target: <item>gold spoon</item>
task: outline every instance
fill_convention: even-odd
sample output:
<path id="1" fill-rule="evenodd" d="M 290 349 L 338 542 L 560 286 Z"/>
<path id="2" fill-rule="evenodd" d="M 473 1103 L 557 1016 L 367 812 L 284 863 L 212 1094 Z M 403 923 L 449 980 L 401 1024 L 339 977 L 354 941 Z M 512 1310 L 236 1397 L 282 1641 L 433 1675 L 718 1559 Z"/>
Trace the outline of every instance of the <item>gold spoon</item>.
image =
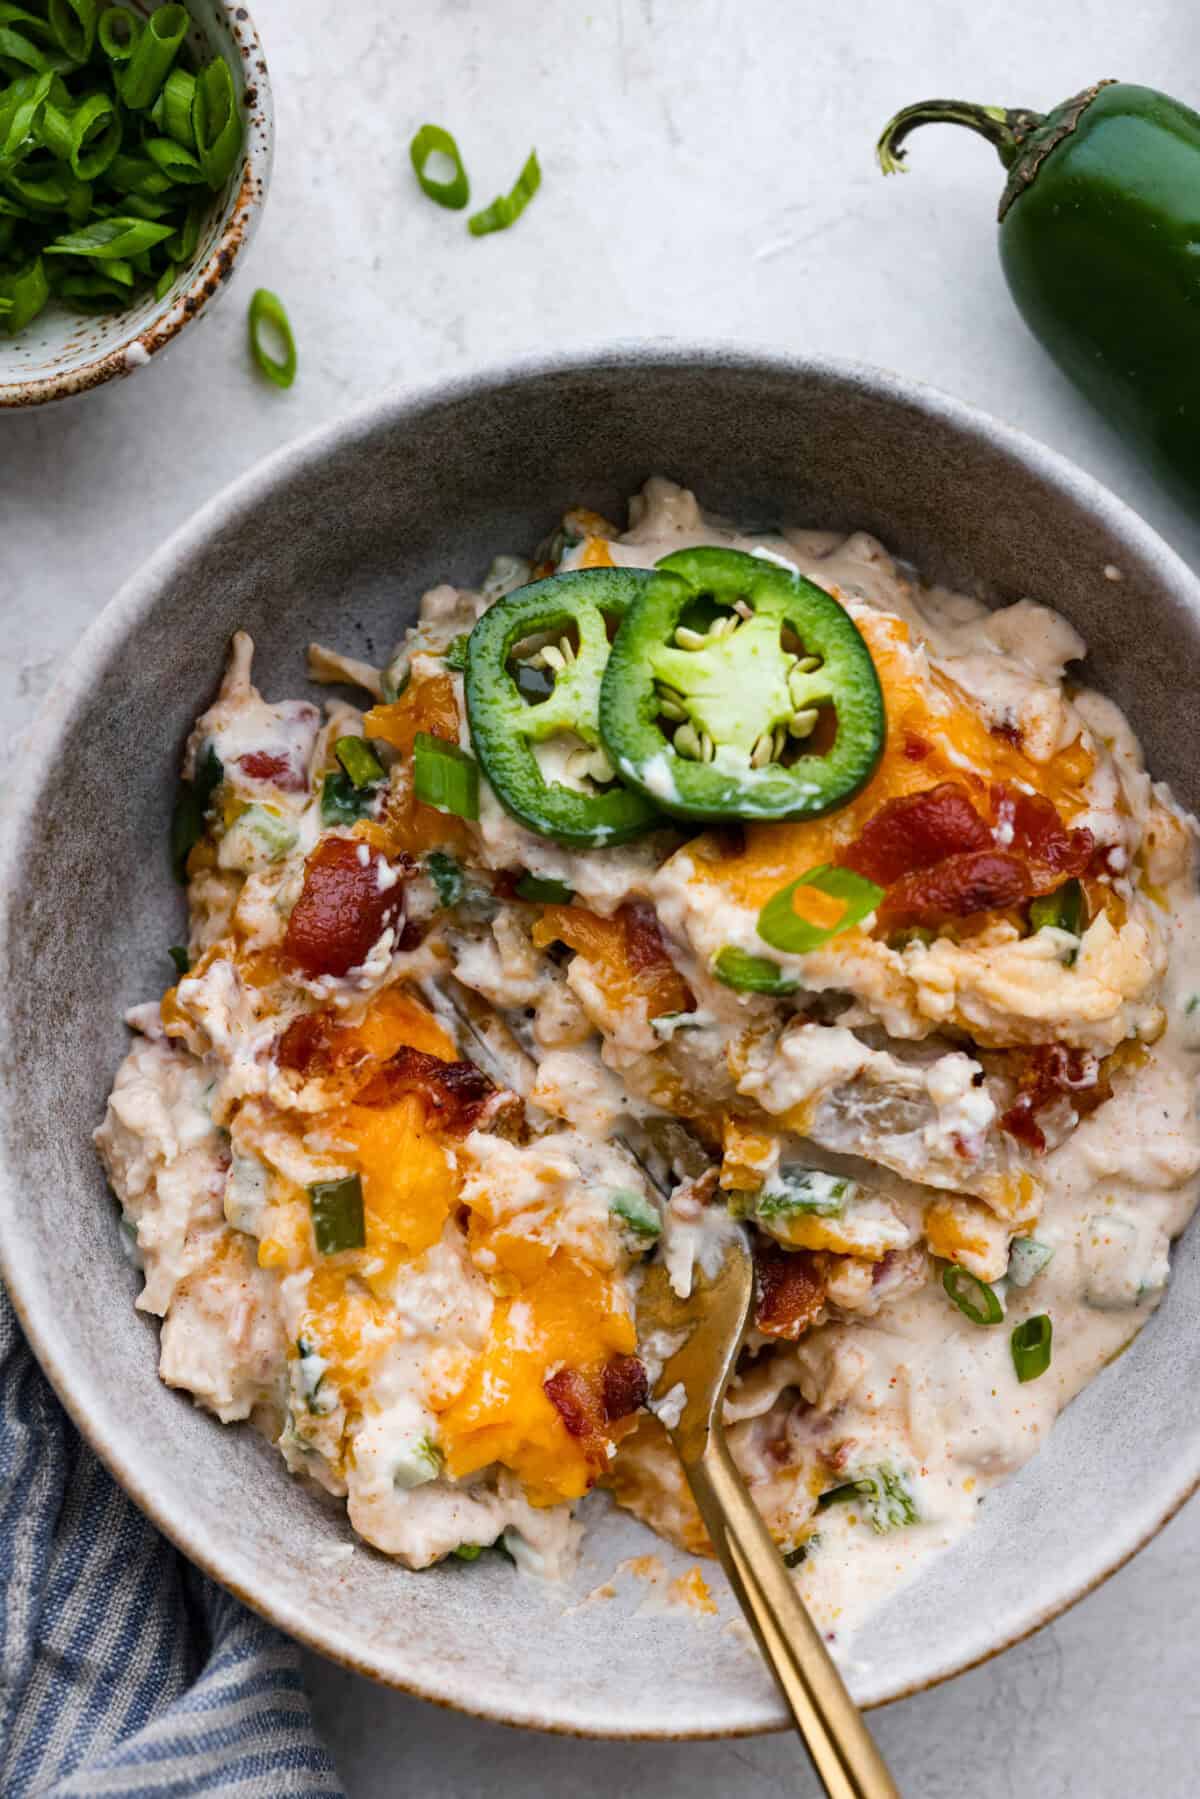
<path id="1" fill-rule="evenodd" d="M 647 1268 L 638 1299 L 638 1338 L 661 1331 L 680 1344 L 665 1362 L 652 1398 L 659 1403 L 675 1393 L 667 1418 L 675 1415 L 681 1385 L 685 1396 L 675 1424 L 664 1422 L 718 1556 L 830 1799 L 901 1799 L 865 1723 L 809 1615 L 727 1449 L 722 1422 L 722 1403 L 751 1315 L 754 1287 L 753 1260 L 743 1231 L 730 1236 L 720 1268 L 710 1277 L 697 1266 L 691 1295 L 683 1300 L 673 1292 L 664 1263 Z"/>

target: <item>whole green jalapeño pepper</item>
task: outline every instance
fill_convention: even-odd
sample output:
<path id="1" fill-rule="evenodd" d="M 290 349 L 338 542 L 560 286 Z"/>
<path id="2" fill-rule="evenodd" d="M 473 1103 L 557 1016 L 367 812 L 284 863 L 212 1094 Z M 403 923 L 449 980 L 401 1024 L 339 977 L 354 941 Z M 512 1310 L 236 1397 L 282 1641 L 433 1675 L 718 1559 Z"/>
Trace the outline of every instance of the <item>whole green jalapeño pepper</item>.
<path id="1" fill-rule="evenodd" d="M 614 642 L 600 691 L 600 733 L 618 775 L 667 813 L 702 822 L 799 819 L 825 813 L 850 799 L 872 775 L 883 748 L 886 726 L 882 693 L 869 650 L 849 614 L 828 593 L 778 561 L 730 550 L 700 547 L 666 556 L 635 600 Z"/>
<path id="2" fill-rule="evenodd" d="M 904 139 L 919 125 L 941 122 L 965 125 L 992 142 L 1009 174 L 999 207 L 1001 261 L 1010 290 L 1027 325 L 1063 371 L 1125 436 L 1138 442 L 1161 478 L 1195 509 L 1200 501 L 1200 115 L 1152 88 L 1108 81 L 1099 83 L 1046 114 L 938 100 L 910 105 L 891 119 L 879 142 L 878 157 L 885 174 L 901 167 Z"/>
<path id="3" fill-rule="evenodd" d="M 571 848 L 616 846 L 663 823 L 656 806 L 617 781 L 601 743 L 597 720 L 601 679 L 610 655 L 609 632 L 652 578 L 647 571 L 608 568 L 569 572 L 526 585 L 496 601 L 478 620 L 467 643 L 464 681 L 468 718 L 475 752 L 494 793 L 507 811 L 528 829 Z M 564 780 L 547 778 L 534 747 L 560 738 Z"/>

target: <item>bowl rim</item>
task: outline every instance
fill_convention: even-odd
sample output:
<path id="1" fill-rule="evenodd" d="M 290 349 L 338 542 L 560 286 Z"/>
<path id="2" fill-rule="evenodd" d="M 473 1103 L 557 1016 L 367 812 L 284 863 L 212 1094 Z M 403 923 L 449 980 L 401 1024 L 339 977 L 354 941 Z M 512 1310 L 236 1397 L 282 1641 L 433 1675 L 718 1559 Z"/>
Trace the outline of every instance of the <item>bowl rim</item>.
<path id="1" fill-rule="evenodd" d="M 265 205 L 274 158 L 275 125 L 273 99 L 264 47 L 248 9 L 238 0 L 211 0 L 223 19 L 240 63 L 239 95 L 248 122 L 240 183 L 226 201 L 220 228 L 208 256 L 189 270 L 186 285 L 164 297 L 147 323 L 77 367 L 0 381 L 0 410 L 29 408 L 89 392 L 111 380 L 134 374 L 173 341 L 223 290 L 232 276 L 240 253 L 252 240 Z M 189 12 L 194 19 L 192 0 L 186 0 Z"/>
<path id="2" fill-rule="evenodd" d="M 909 406 L 927 423 L 973 437 L 1017 461 L 1048 487 L 1089 512 L 1145 560 L 1171 589 L 1187 591 L 1200 608 L 1200 582 L 1180 556 L 1129 505 L 1066 457 L 1004 421 L 931 385 L 864 362 L 706 340 L 626 340 L 517 357 L 381 395 L 281 447 L 228 484 L 172 533 L 97 615 L 64 665 L 26 738 L 0 829 L 0 945 L 11 941 L 14 893 L 44 767 L 79 696 L 91 685 L 96 666 L 151 613 L 176 564 L 202 549 L 218 525 L 234 529 L 277 488 L 382 427 L 400 430 L 442 407 L 551 377 L 609 372 L 627 375 L 652 368 L 718 367 L 768 377 L 828 380 Z M 88 1411 L 87 1382 L 57 1357 L 53 1312 L 38 1313 L 33 1255 L 19 1229 L 11 1196 L 22 1189 L 7 1141 L 0 1141 L 0 1271 L 27 1339 L 70 1419 L 120 1486 L 181 1554 L 262 1617 L 323 1658 L 385 1686 L 485 1720 L 570 1736 L 627 1740 L 678 1741 L 738 1738 L 788 1727 L 783 1718 L 710 1728 L 658 1726 L 621 1730 L 593 1717 L 546 1716 L 535 1695 L 518 1695 L 503 1705 L 480 1704 L 469 1679 L 450 1668 L 441 1678 L 415 1663 L 403 1671 L 371 1662 L 326 1628 L 312 1624 L 284 1593 L 257 1594 L 228 1569 L 221 1549 L 174 1512 Z M 984 1663 L 1043 1628 L 1110 1578 L 1168 1523 L 1200 1486 L 1200 1430 L 1176 1465 L 1170 1485 L 1130 1507 L 1125 1529 L 1109 1538 L 1095 1568 L 1073 1579 L 1031 1612 L 1028 1621 L 975 1657 L 946 1660 L 922 1676 L 867 1697 L 864 1710 L 911 1697 Z"/>

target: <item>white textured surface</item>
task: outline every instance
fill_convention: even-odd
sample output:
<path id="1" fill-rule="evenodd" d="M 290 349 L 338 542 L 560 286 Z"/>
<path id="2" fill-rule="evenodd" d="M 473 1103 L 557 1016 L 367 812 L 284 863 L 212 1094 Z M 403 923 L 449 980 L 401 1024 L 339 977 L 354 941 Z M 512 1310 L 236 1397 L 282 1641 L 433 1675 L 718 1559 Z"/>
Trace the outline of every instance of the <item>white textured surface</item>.
<path id="1" fill-rule="evenodd" d="M 952 1 L 600 0 L 447 0 L 391 6 L 377 0 L 256 0 L 279 112 L 279 152 L 268 214 L 236 290 L 157 367 L 81 401 L 0 424 L 0 695 L 6 739 L 18 734 L 84 625 L 135 565 L 204 499 L 266 452 L 384 387 L 500 360 L 514 352 L 640 335 L 698 335 L 858 357 L 925 378 L 999 414 L 1073 456 L 1128 498 L 1194 563 L 1200 560 L 1200 530 L 1171 505 L 1061 380 L 1015 319 L 995 263 L 993 218 L 1000 172 L 988 148 L 961 133 L 928 131 L 914 139 L 909 178 L 884 184 L 871 163 L 872 140 L 891 109 L 931 93 L 1045 107 L 1105 73 L 1200 96 L 1200 46 L 1191 7 L 1167 0 L 1132 9 L 1112 0 L 1010 0 L 1002 14 Z M 1195 1789 L 1193 1745 L 1200 1720 L 1190 1649 L 1200 1625 L 1200 1512 L 1193 1506 L 1108 1587 L 1037 1638 L 947 1687 L 877 1714 L 879 1736 L 905 1793 L 931 1799 L 1187 1794 Z M 312 1661 L 319 1712 L 355 1799 L 413 1792 L 435 1799 L 551 1793 L 769 1796 L 814 1791 L 788 1738 L 716 1746 L 586 1745 L 527 1737 L 409 1702 Z M 539 148 L 546 185 L 514 232 L 479 242 L 415 194 L 405 152 L 410 132 L 427 117 L 456 130 L 481 204 L 511 183 L 531 142 Z M 285 297 L 301 343 L 301 379 L 289 396 L 259 384 L 246 366 L 244 307 L 256 282 Z"/>

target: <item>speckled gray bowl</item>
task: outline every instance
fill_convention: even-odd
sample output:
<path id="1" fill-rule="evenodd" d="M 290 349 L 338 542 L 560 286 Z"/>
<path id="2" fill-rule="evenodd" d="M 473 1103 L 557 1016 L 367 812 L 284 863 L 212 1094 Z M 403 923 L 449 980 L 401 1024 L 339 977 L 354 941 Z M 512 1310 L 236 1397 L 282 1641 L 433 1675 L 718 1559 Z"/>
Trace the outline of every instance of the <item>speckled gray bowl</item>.
<path id="1" fill-rule="evenodd" d="M 166 839 L 176 757 L 193 716 L 211 694 L 230 631 L 244 625 L 260 643 L 259 677 L 275 696 L 305 692 L 303 646 L 312 635 L 367 656 L 389 647 L 426 586 L 443 577 L 476 581 L 494 551 L 530 547 L 572 501 L 610 512 L 653 470 L 692 483 L 706 505 L 734 515 L 870 529 L 929 574 L 1010 599 L 1030 593 L 1061 607 L 1093 644 L 1092 677 L 1131 712 L 1154 768 L 1192 805 L 1198 798 L 1196 738 L 1180 704 L 1200 672 L 1200 588 L 1179 560 L 1122 504 L 1060 458 L 951 400 L 881 373 L 831 364 L 763 360 L 720 351 L 652 348 L 535 365 L 386 401 L 278 456 L 212 503 L 132 581 L 93 627 L 48 706 L 21 776 L 3 847 L 0 1006 L 4 1082 L 0 1184 L 0 1256 L 31 1342 L 76 1422 L 129 1492 L 190 1557 L 288 1631 L 351 1667 L 430 1698 L 511 1722 L 604 1735 L 705 1735 L 763 1730 L 782 1721 L 773 1689 L 756 1659 L 724 1625 L 611 1600 L 568 1610 L 625 1555 L 657 1546 L 636 1524 L 600 1511 L 575 1590 L 565 1597 L 519 1580 L 500 1558 L 413 1574 L 350 1542 L 344 1520 L 287 1476 L 272 1449 L 247 1428 L 225 1429 L 156 1381 L 156 1326 L 132 1308 L 138 1280 L 121 1256 L 115 1214 L 88 1141 L 124 1046 L 121 1010 L 161 991 L 182 908 L 168 873 Z M 1134 1553 L 1200 1479 L 1200 1236 L 1182 1241 L 1167 1302 L 1132 1349 L 1071 1407 L 1040 1457 L 983 1507 L 977 1531 L 884 1609 L 857 1648 L 850 1681 L 862 1702 L 882 1702 L 960 1671 L 1052 1617 Z"/>

